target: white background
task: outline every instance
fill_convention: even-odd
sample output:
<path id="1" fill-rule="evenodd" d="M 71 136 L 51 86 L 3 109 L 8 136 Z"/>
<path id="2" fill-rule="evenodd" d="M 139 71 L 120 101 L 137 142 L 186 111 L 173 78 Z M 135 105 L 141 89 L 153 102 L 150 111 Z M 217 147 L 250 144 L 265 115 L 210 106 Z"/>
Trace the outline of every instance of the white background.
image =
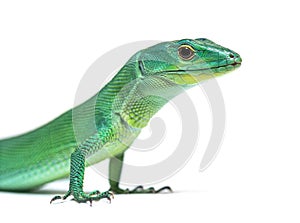
<path id="1" fill-rule="evenodd" d="M 94 204 L 93 209 L 85 204 L 77 204 L 71 201 L 61 204 L 49 205 L 49 201 L 55 193 L 22 194 L 0 193 L 1 222 L 12 221 L 38 222 L 45 221 L 106 222 L 126 221 L 137 222 L 179 221 L 196 222 L 299 222 L 300 178 L 299 125 L 300 127 L 299 86 L 299 13 L 296 1 L 157 1 L 52 1 L 47 4 L 40 1 L 1 1 L 0 6 L 0 138 L 28 131 L 52 119 L 73 106 L 75 92 L 82 76 L 91 64 L 101 55 L 111 49 L 123 44 L 139 40 L 172 40 L 176 39 L 206 37 L 239 53 L 243 59 L 243 64 L 239 70 L 218 79 L 225 100 L 226 110 L 226 131 L 221 150 L 213 164 L 204 172 L 197 171 L 208 140 L 211 122 L 209 107 L 203 93 L 196 88 L 189 92 L 198 109 L 201 132 L 199 147 L 189 162 L 178 174 L 155 186 L 171 185 L 176 192 L 172 194 L 117 196 L 109 206 L 104 200 Z M 105 191 L 108 187 L 107 182 L 90 169 L 86 175 L 86 190 L 100 189 Z M 68 186 L 67 180 L 46 186 L 63 194 Z M 161 118 L 170 116 L 171 107 L 166 107 L 159 114 Z M 168 131 L 176 131 L 176 126 L 172 126 L 172 122 L 167 122 Z"/>

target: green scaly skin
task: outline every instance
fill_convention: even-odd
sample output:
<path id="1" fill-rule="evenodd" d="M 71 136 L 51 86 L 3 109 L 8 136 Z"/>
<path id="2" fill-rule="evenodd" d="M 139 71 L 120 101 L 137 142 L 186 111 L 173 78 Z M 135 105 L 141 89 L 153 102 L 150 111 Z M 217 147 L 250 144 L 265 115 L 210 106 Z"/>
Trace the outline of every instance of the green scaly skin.
<path id="1" fill-rule="evenodd" d="M 147 124 L 153 115 L 159 110 L 170 100 L 177 95 L 202 81 L 219 76 L 235 69 L 240 66 L 242 60 L 238 54 L 209 40 L 201 38 L 202 39 L 185 39 L 177 41 L 164 42 L 140 51 L 133 55 L 110 82 L 93 97 L 81 105 L 68 111 L 49 123 L 37 129 L 25 134 L 0 141 L 0 190 L 9 191 L 25 191 L 32 190 L 47 183 L 70 175 L 70 183 L 68 192 L 63 197 L 59 196 L 54 197 L 51 202 L 60 198 L 65 199 L 71 194 L 77 202 L 84 202 L 98 200 L 105 198 L 110 199 L 113 193 L 150 193 L 157 192 L 153 188 L 145 189 L 139 187 L 131 191 L 119 188 L 119 183 L 124 153 Z M 110 159 L 109 172 L 110 191 L 102 193 L 95 191 L 89 194 L 83 192 L 83 182 L 85 167 L 105 159 Z M 167 187 L 161 189 L 171 189 Z"/>

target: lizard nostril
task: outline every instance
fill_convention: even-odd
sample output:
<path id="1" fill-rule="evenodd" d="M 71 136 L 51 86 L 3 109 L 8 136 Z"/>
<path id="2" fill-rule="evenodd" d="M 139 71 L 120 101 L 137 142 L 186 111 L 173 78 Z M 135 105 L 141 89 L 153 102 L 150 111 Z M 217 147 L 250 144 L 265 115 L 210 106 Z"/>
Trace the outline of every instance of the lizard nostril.
<path id="1" fill-rule="evenodd" d="M 230 59 L 231 58 L 232 58 L 236 57 L 232 54 L 229 54 Z"/>

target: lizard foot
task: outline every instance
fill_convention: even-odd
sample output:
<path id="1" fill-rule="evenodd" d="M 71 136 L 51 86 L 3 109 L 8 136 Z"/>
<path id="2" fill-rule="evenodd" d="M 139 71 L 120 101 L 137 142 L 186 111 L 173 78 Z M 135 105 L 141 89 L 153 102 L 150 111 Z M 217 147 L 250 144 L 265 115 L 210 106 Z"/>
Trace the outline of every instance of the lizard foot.
<path id="1" fill-rule="evenodd" d="M 167 186 L 163 187 L 158 190 L 155 190 L 153 187 L 147 188 L 146 189 L 142 186 L 138 186 L 132 190 L 126 189 L 124 190 L 120 188 L 111 188 L 110 190 L 114 192 L 116 194 L 137 194 L 154 193 L 159 193 L 165 190 L 172 192 L 172 191 L 171 187 Z"/>
<path id="2" fill-rule="evenodd" d="M 54 201 L 57 200 L 61 199 L 64 200 L 72 194 L 75 197 L 72 199 L 79 203 L 83 203 L 90 202 L 90 206 L 92 206 L 92 202 L 95 201 L 105 198 L 111 202 L 111 199 L 115 198 L 113 192 L 109 191 L 108 191 L 101 193 L 101 192 L 97 190 L 92 192 L 87 194 L 88 193 L 80 192 L 72 193 L 69 191 L 63 196 L 56 196 L 51 199 L 50 204 Z"/>

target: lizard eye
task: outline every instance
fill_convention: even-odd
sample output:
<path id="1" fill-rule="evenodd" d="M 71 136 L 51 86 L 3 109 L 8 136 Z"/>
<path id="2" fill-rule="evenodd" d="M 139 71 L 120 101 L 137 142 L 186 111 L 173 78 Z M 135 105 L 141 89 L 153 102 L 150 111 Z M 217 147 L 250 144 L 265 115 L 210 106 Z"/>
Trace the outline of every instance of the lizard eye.
<path id="1" fill-rule="evenodd" d="M 178 55 L 184 60 L 190 60 L 194 57 L 195 53 L 194 49 L 190 46 L 188 45 L 181 45 L 178 49 Z"/>

